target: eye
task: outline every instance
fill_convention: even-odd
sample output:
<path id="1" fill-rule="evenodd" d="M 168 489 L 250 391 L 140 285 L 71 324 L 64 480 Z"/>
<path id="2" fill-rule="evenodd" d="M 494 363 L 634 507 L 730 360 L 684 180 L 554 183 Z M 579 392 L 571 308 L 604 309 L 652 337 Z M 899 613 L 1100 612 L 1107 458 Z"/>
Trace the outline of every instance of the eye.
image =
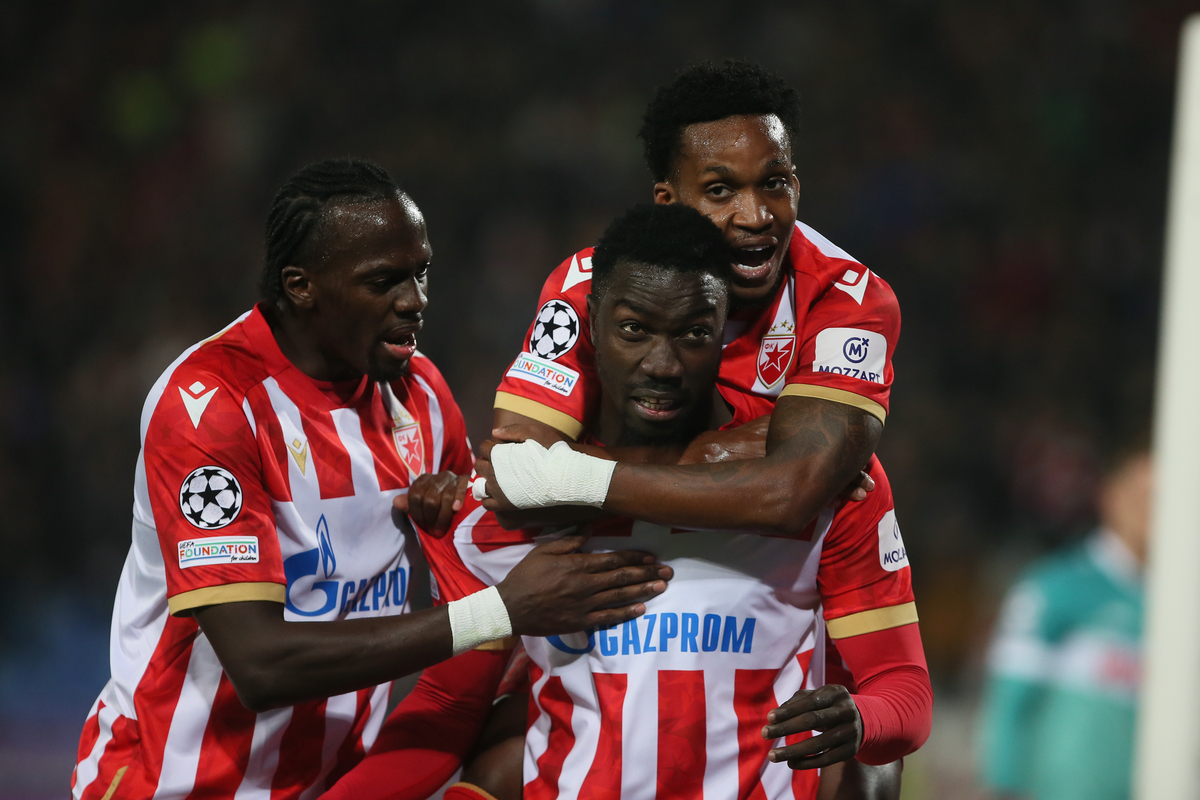
<path id="1" fill-rule="evenodd" d="M 424 263 L 416 270 L 415 276 L 417 280 L 423 280 L 427 278 L 430 266 L 429 263 Z"/>
<path id="2" fill-rule="evenodd" d="M 785 177 L 779 176 L 768 179 L 765 185 L 765 188 L 770 191 L 779 191 L 787 188 L 787 181 Z"/>
<path id="3" fill-rule="evenodd" d="M 728 186 L 721 184 L 714 184 L 709 186 L 705 189 L 705 193 L 710 196 L 716 198 L 723 198 L 732 195 L 732 191 Z"/>
<path id="4" fill-rule="evenodd" d="M 618 326 L 621 331 L 632 335 L 638 335 L 644 332 L 644 330 L 638 322 L 631 320 L 627 320 L 618 324 Z"/>
<path id="5" fill-rule="evenodd" d="M 712 330 L 704 326 L 696 326 L 685 332 L 681 337 L 684 341 L 695 342 L 704 341 L 712 336 Z"/>

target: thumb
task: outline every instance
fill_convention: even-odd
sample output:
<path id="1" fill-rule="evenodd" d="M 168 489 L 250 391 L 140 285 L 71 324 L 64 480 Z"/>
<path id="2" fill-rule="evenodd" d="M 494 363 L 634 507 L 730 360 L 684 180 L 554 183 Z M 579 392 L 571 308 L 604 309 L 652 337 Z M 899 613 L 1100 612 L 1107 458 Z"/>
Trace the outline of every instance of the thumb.
<path id="1" fill-rule="evenodd" d="M 396 496 L 393 501 L 394 508 L 402 512 L 407 513 L 409 509 L 409 497 L 407 492 Z"/>
<path id="2" fill-rule="evenodd" d="M 492 430 L 492 437 L 503 442 L 521 442 L 528 438 L 521 425 L 515 424 L 498 427 Z"/>

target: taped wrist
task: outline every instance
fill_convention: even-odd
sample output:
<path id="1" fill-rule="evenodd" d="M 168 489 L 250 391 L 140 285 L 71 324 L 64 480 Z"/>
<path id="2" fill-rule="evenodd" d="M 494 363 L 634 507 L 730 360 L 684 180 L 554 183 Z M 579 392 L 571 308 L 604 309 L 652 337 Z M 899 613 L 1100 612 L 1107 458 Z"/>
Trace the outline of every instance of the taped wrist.
<path id="1" fill-rule="evenodd" d="M 532 439 L 521 443 L 508 443 L 495 446 L 490 455 L 497 483 L 507 499 L 517 508 L 524 509 L 561 505 L 585 505 L 601 507 L 606 499 L 616 462 L 598 458 L 574 451 L 566 442 L 557 442 L 547 450 Z"/>
<path id="2" fill-rule="evenodd" d="M 511 622 L 506 608 L 497 588 L 493 586 L 447 604 L 452 635 L 453 651 L 455 655 L 471 650 L 482 644 L 512 636 Z"/>

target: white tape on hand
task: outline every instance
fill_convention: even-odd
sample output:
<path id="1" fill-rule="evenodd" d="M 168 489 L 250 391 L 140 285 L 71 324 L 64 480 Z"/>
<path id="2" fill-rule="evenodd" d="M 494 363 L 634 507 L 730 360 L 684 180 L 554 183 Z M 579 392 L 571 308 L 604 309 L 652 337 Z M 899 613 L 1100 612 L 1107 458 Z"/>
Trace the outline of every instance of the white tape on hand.
<path id="1" fill-rule="evenodd" d="M 483 477 L 478 477 L 472 481 L 471 486 L 473 497 L 476 501 L 481 501 L 488 496 L 486 488 L 487 479 Z"/>
<path id="2" fill-rule="evenodd" d="M 557 442 L 547 450 L 532 439 L 521 443 L 509 443 L 497 445 L 491 450 L 491 459 L 497 483 L 505 496 L 516 508 L 525 509 L 561 505 L 586 505 L 601 507 L 606 499 L 616 462 L 576 452 L 565 442 Z"/>
<path id="3" fill-rule="evenodd" d="M 512 626 L 506 607 L 496 587 L 492 586 L 462 599 L 450 602 L 447 607 L 452 634 L 453 650 L 455 655 L 471 650 L 482 644 L 512 636 Z"/>

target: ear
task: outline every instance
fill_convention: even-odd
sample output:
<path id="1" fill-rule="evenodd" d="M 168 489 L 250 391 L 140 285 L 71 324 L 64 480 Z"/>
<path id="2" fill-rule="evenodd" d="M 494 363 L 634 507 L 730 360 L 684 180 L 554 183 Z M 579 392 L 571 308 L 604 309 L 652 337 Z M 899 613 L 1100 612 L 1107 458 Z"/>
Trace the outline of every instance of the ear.
<path id="1" fill-rule="evenodd" d="M 596 343 L 597 329 L 596 322 L 597 318 L 596 314 L 598 305 L 594 294 L 589 293 L 585 299 L 589 323 L 591 341 L 594 347 Z"/>
<path id="2" fill-rule="evenodd" d="M 678 201 L 674 187 L 668 181 L 662 181 L 655 184 L 653 190 L 653 199 L 656 204 L 669 204 Z"/>
<path id="3" fill-rule="evenodd" d="M 316 292 L 315 287 L 307 271 L 297 266 L 284 266 L 281 271 L 281 284 L 284 297 L 295 307 L 299 309 L 311 309 L 316 303 Z"/>

